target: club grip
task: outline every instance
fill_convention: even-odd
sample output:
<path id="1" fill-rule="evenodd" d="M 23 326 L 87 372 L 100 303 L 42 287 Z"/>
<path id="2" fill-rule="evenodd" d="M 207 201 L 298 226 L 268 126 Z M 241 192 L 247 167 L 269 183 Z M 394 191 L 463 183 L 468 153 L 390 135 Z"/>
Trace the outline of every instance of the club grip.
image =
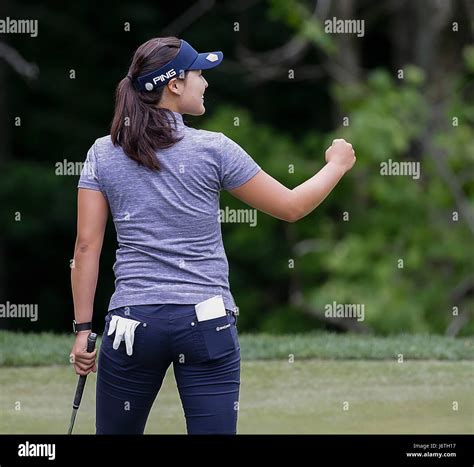
<path id="1" fill-rule="evenodd" d="M 96 343 L 97 338 L 97 334 L 91 332 L 88 337 L 87 344 L 87 352 L 90 353 L 94 351 Z"/>
<path id="2" fill-rule="evenodd" d="M 87 375 L 80 375 L 76 389 L 75 398 L 74 397 L 73 408 L 78 409 L 80 404 L 87 377 Z M 90 353 L 94 351 L 96 343 L 97 337 L 97 333 L 90 333 L 88 337 L 87 344 L 87 352 Z"/>

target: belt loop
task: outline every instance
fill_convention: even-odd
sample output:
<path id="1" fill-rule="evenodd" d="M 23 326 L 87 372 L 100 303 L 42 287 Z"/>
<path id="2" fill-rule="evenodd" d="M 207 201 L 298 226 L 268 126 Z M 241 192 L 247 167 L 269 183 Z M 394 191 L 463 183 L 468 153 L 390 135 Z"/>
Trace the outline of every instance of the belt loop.
<path id="1" fill-rule="evenodd" d="M 238 317 L 238 311 L 234 310 L 227 310 L 227 314 L 232 315 L 234 316 L 235 320 L 234 326 L 235 325 L 237 325 Z"/>

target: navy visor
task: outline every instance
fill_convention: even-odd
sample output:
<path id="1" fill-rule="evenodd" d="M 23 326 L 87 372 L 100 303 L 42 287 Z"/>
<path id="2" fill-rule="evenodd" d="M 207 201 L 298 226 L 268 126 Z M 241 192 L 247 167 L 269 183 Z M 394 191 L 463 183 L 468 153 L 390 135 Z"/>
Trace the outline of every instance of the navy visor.
<path id="1" fill-rule="evenodd" d="M 184 40 L 181 40 L 181 45 L 178 53 L 176 57 L 162 67 L 158 69 L 136 78 L 133 83 L 136 91 L 152 91 L 166 84 L 172 79 L 177 77 L 184 78 L 184 72 L 188 70 L 203 70 L 213 68 L 219 65 L 223 58 L 223 53 L 220 51 L 215 52 L 199 53 L 188 43 Z"/>

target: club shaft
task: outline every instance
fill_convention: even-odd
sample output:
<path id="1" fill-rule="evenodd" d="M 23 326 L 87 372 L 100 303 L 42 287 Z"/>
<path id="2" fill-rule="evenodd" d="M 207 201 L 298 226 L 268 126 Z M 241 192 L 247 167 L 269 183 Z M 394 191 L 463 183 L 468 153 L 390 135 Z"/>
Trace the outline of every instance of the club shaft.
<path id="1" fill-rule="evenodd" d="M 77 385 L 73 405 L 73 409 L 71 417 L 70 428 L 69 426 L 68 434 L 71 434 L 74 426 L 76 415 L 80 405 L 86 381 L 88 375 L 80 375 Z M 87 348 L 87 352 L 90 353 L 94 351 L 95 346 L 97 337 L 97 333 L 90 333 L 88 337 Z"/>

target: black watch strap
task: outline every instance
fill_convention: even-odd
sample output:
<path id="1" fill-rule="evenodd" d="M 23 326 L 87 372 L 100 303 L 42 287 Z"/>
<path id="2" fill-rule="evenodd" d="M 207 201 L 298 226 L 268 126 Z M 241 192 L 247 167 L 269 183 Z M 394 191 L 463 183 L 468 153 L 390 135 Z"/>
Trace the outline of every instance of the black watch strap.
<path id="1" fill-rule="evenodd" d="M 73 330 L 74 334 L 77 334 L 79 331 L 90 330 L 92 329 L 92 322 L 81 323 L 77 323 L 74 319 L 73 322 Z"/>

